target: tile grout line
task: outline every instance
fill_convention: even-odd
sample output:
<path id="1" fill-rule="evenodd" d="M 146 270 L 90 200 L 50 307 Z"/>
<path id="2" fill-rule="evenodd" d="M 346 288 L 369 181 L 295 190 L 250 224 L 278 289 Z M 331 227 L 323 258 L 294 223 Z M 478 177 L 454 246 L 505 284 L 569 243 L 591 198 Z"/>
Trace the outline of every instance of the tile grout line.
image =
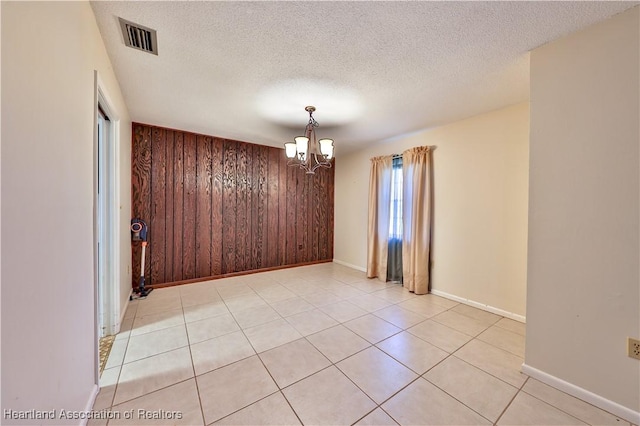
<path id="1" fill-rule="evenodd" d="M 181 306 L 183 318 L 184 323 L 183 324 L 187 340 L 191 362 L 191 365 L 193 373 L 193 378 L 197 393 L 198 397 L 198 402 L 202 418 L 203 424 L 206 424 L 206 420 L 204 412 L 203 404 L 195 369 L 195 364 L 193 358 L 193 354 L 191 346 L 191 341 L 189 335 L 186 319 L 184 311 L 185 308 L 182 303 L 182 296 L 183 295 L 179 294 L 181 302 Z M 220 295 L 219 294 L 216 289 L 216 294 Z"/>
<path id="2" fill-rule="evenodd" d="M 510 400 L 500 414 L 496 420 L 492 425 L 496 426 L 500 420 L 504 415 L 515 399 L 521 391 L 522 389 L 528 381 L 529 380 L 529 376 L 527 376 L 525 380 L 516 393 Z"/>
<path id="3" fill-rule="evenodd" d="M 552 404 L 551 403 L 540 398 L 536 396 L 525 390 L 524 389 L 524 384 L 517 394 L 523 393 L 536 399 L 544 404 L 548 405 L 575 419 L 589 425 L 592 424 L 566 411 L 560 407 Z M 593 405 L 587 402 L 568 394 L 569 396 L 587 404 L 612 416 L 613 416 L 617 419 L 621 420 L 625 422 L 630 423 L 623 419 L 607 411 Z M 529 379 L 536 380 L 531 377 L 527 377 L 527 383 Z M 561 393 L 562 391 L 557 390 Z"/>

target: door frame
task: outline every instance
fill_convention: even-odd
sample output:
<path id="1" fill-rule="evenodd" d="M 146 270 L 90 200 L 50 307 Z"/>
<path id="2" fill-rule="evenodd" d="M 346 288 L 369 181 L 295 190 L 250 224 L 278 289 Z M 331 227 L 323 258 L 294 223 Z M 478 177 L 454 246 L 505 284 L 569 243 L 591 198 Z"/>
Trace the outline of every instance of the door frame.
<path id="1" fill-rule="evenodd" d="M 118 232 L 120 228 L 119 207 L 120 192 L 119 165 L 119 139 L 120 121 L 112 102 L 98 72 L 94 70 L 94 118 L 93 122 L 94 138 L 93 144 L 94 150 L 94 256 L 94 320 L 96 361 L 96 379 L 99 379 L 99 339 L 104 336 L 116 334 L 120 327 L 120 287 L 119 282 L 120 260 L 120 248 L 118 242 Z M 99 106 L 109 119 L 109 129 L 103 144 L 99 142 L 98 128 Z M 104 191 L 99 194 L 98 187 L 99 182 L 103 182 Z M 99 243 L 102 243 L 102 251 L 99 250 Z"/>

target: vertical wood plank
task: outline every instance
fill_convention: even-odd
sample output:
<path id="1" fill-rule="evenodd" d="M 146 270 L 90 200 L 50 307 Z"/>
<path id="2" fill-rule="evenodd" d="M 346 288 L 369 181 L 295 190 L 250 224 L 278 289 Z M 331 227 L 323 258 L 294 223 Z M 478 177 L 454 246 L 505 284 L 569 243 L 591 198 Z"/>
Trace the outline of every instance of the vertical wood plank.
<path id="1" fill-rule="evenodd" d="M 237 208 L 236 199 L 236 156 L 237 142 L 229 140 L 224 140 L 223 186 L 223 251 L 222 274 L 236 271 L 235 241 Z"/>
<path id="2" fill-rule="evenodd" d="M 185 279 L 183 273 L 183 261 L 184 257 L 183 253 L 184 199 L 184 159 L 183 132 L 176 131 L 174 135 L 174 160 L 173 167 L 174 171 L 173 188 L 174 192 L 173 197 L 173 217 L 174 221 L 173 232 L 173 258 L 172 262 L 173 272 L 172 281 L 179 281 Z"/>
<path id="3" fill-rule="evenodd" d="M 258 197 L 258 202 L 256 214 L 258 218 L 257 222 L 256 237 L 256 242 L 258 246 L 256 253 L 257 262 L 256 266 L 260 268 L 268 266 L 267 252 L 268 248 L 268 188 L 267 184 L 268 172 L 268 154 L 269 148 L 263 146 L 259 148 L 259 154 L 257 159 L 258 163 L 258 182 L 259 184 L 257 193 Z"/>
<path id="4" fill-rule="evenodd" d="M 295 262 L 298 263 L 302 263 L 307 261 L 306 253 L 307 249 L 306 245 L 307 227 L 307 223 L 308 195 L 306 186 L 309 177 L 315 177 L 315 175 L 307 175 L 303 169 L 297 168 L 296 181 L 296 221 L 296 239 Z"/>
<path id="5" fill-rule="evenodd" d="M 278 235 L 279 233 L 278 250 L 278 265 L 287 265 L 287 229 L 296 225 L 287 221 L 288 195 L 288 181 L 291 167 L 287 166 L 287 160 L 285 155 L 281 152 L 279 160 L 279 215 L 278 213 L 279 220 Z"/>
<path id="6" fill-rule="evenodd" d="M 236 180 L 236 218 L 235 255 L 235 267 L 237 271 L 246 270 L 246 253 L 247 223 L 246 216 L 247 210 L 246 206 L 247 198 L 247 144 L 240 142 L 237 147 Z"/>
<path id="7" fill-rule="evenodd" d="M 248 219 L 252 231 L 249 234 L 251 242 L 250 257 L 250 262 L 248 262 L 248 266 L 252 269 L 257 269 L 261 263 L 261 259 L 259 259 L 261 232 L 259 225 L 258 208 L 259 210 L 259 197 L 260 179 L 259 170 L 260 146 L 253 146 L 252 164 L 249 173 L 251 177 L 251 188 L 250 192 L 251 196 L 251 203 L 248 203 Z"/>
<path id="8" fill-rule="evenodd" d="M 151 214 L 151 129 L 147 126 L 134 124 L 132 134 L 132 218 L 139 218 L 149 223 Z M 132 250 L 132 265 L 133 269 L 132 278 L 132 286 L 137 289 L 140 273 L 141 247 L 140 243 L 134 243 Z M 147 260 L 145 276 L 149 276 L 150 266 Z"/>
<path id="9" fill-rule="evenodd" d="M 327 227 L 328 223 L 327 218 L 328 218 L 326 204 L 328 202 L 327 189 L 327 175 L 326 170 L 322 170 L 317 176 L 319 178 L 320 192 L 319 219 L 319 260 L 326 259 L 328 254 L 328 242 L 327 240 L 328 236 Z"/>
<path id="10" fill-rule="evenodd" d="M 196 193 L 197 189 L 196 174 L 196 138 L 194 134 L 188 133 L 184 133 L 183 141 L 184 151 L 184 196 L 183 235 L 183 279 L 192 279 L 196 277 Z"/>
<path id="11" fill-rule="evenodd" d="M 308 259 L 313 261 L 318 260 L 318 252 L 317 248 L 318 244 L 318 233 L 317 235 L 318 228 L 317 219 L 319 202 L 318 197 L 318 188 L 319 188 L 317 175 L 309 181 L 308 214 L 307 238 L 308 246 Z"/>
<path id="12" fill-rule="evenodd" d="M 279 228 L 278 218 L 279 210 L 279 171 L 280 155 L 283 155 L 281 149 L 268 148 L 267 171 L 268 175 L 267 182 L 267 238 L 267 257 L 266 266 L 272 267 L 278 265 L 278 244 Z"/>
<path id="13" fill-rule="evenodd" d="M 164 129 L 158 128 L 152 128 L 152 155 L 151 172 L 152 190 L 151 194 L 152 204 L 152 209 L 151 222 L 149 226 L 149 245 L 146 247 L 149 252 L 151 269 L 150 284 L 165 282 L 165 255 L 166 241 L 165 237 L 166 209 L 165 197 L 166 191 L 166 149 L 164 137 L 165 133 Z"/>
<path id="14" fill-rule="evenodd" d="M 212 212 L 211 205 L 212 201 L 211 192 L 212 168 L 211 147 L 211 138 L 198 135 L 196 138 L 196 277 L 205 277 L 211 275 L 211 228 Z"/>
<path id="15" fill-rule="evenodd" d="M 164 262 L 165 266 L 165 282 L 169 282 L 173 281 L 173 260 L 174 242 L 173 237 L 174 215 L 174 190 L 173 186 L 174 176 L 174 131 L 170 130 L 165 131 L 166 164 L 165 171 L 165 203 L 166 207 L 165 220 L 165 232 L 164 236 L 165 242 L 165 258 Z"/>
<path id="16" fill-rule="evenodd" d="M 243 269 L 246 270 L 256 269 L 255 260 L 252 255 L 253 249 L 253 245 L 255 237 L 253 225 L 253 203 L 254 177 L 253 173 L 254 153 L 254 144 L 245 143 L 246 149 L 246 170 L 245 174 L 246 178 L 246 186 L 245 190 L 246 196 L 245 218 L 246 222 L 246 229 L 244 249 L 245 257 L 245 265 Z"/>
<path id="17" fill-rule="evenodd" d="M 223 241 L 222 237 L 223 227 L 223 202 L 222 198 L 223 190 L 223 140 L 215 137 L 212 142 L 212 149 L 211 153 L 212 159 L 212 230 L 211 235 L 212 239 L 211 244 L 211 275 L 217 275 L 222 274 L 222 257 Z"/>
<path id="18" fill-rule="evenodd" d="M 297 205 L 296 197 L 297 193 L 297 181 L 299 170 L 297 167 L 291 167 L 288 169 L 287 194 L 287 234 L 286 264 L 296 264 L 296 258 L 297 246 L 296 231 L 297 225 L 296 221 L 297 217 L 296 213 Z"/>
<path id="19" fill-rule="evenodd" d="M 326 259 L 333 259 L 334 251 L 334 207 L 335 177 L 335 158 L 334 160 L 333 167 L 327 171 L 328 177 L 328 183 L 327 187 L 328 193 L 328 200 L 326 206 L 328 211 L 327 228 L 328 233 L 327 237 L 328 241 L 328 251 Z"/>

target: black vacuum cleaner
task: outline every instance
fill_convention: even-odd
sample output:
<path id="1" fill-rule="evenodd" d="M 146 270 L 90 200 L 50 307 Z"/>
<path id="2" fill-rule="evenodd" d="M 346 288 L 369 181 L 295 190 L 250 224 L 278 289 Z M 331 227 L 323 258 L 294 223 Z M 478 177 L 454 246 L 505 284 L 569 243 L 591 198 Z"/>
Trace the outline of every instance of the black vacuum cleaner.
<path id="1" fill-rule="evenodd" d="M 138 288 L 136 292 L 140 298 L 146 297 L 154 288 L 145 288 L 145 255 L 146 247 L 148 243 L 147 240 L 148 228 L 146 223 L 141 219 L 135 218 L 131 220 L 131 225 L 130 227 L 132 235 L 132 242 L 140 241 L 142 249 L 141 252 L 141 263 L 139 283 Z"/>

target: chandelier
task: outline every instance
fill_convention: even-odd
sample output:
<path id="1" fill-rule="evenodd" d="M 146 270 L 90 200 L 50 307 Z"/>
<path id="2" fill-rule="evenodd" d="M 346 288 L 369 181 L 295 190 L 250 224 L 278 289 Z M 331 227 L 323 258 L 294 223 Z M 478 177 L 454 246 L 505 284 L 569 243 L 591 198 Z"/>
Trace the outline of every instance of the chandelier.
<path id="1" fill-rule="evenodd" d="M 315 130 L 319 125 L 312 115 L 316 108 L 313 106 L 308 106 L 304 108 L 309 114 L 309 121 L 306 126 L 304 132 L 304 136 L 298 136 L 294 138 L 294 142 L 285 143 L 285 150 L 287 158 L 289 158 L 288 165 L 294 166 L 298 166 L 306 170 L 306 174 L 315 174 L 315 170 L 320 167 L 329 168 L 333 165 L 331 162 L 334 152 L 334 140 L 326 138 L 318 140 L 316 138 Z"/>

